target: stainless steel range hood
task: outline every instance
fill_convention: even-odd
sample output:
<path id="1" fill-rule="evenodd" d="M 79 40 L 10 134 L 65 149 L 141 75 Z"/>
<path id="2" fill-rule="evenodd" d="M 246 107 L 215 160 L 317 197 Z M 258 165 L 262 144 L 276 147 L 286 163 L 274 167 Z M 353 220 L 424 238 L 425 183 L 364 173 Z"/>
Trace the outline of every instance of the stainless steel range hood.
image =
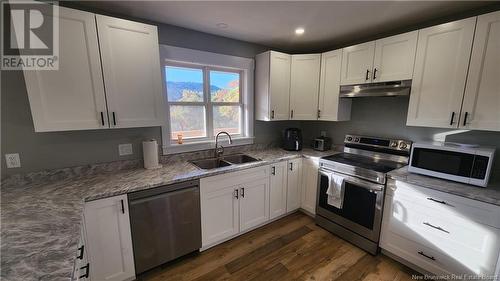
<path id="1" fill-rule="evenodd" d="M 340 97 L 346 98 L 367 97 L 382 97 L 401 96 L 405 96 L 410 94 L 411 82 L 413 80 L 403 80 L 399 81 L 394 81 L 388 82 L 374 83 L 355 85 L 348 85 L 340 87 Z"/>

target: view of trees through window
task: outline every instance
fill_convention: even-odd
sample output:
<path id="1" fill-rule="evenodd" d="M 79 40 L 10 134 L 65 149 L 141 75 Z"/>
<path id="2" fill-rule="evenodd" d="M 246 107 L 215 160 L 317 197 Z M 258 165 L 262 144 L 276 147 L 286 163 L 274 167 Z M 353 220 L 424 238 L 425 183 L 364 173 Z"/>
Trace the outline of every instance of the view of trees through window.
<path id="1" fill-rule="evenodd" d="M 240 73 L 216 70 L 212 70 L 207 68 L 193 68 L 173 66 L 166 66 L 165 76 L 167 89 L 167 97 L 169 105 L 170 117 L 171 139 L 176 140 L 180 134 L 184 139 L 209 137 L 207 128 L 213 127 L 213 136 L 222 130 L 234 135 L 241 134 L 242 114 L 242 106 L 240 94 Z M 210 85 L 206 94 L 205 85 Z M 207 110 L 211 112 L 207 117 Z M 209 75 L 204 75 L 206 71 Z"/>

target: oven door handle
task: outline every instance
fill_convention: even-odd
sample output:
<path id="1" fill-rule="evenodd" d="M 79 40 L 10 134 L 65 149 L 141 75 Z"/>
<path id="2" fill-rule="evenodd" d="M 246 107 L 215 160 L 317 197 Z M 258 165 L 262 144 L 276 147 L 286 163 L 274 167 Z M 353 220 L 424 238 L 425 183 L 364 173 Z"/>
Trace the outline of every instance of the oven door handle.
<path id="1" fill-rule="evenodd" d="M 319 172 L 322 175 L 328 176 L 329 178 L 330 174 L 334 174 L 342 176 L 344 178 L 344 182 L 348 182 L 349 183 L 366 189 L 375 192 L 380 192 L 384 190 L 384 185 L 372 183 L 361 179 L 356 178 L 351 176 L 336 172 L 320 169 Z"/>

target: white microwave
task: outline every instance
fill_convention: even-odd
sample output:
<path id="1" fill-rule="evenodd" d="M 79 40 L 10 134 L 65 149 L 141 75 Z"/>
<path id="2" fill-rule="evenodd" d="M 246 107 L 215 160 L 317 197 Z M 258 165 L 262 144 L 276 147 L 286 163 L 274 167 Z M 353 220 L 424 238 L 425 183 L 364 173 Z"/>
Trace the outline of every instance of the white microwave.
<path id="1" fill-rule="evenodd" d="M 473 146 L 450 143 L 413 143 L 410 158 L 408 169 L 409 172 L 421 174 L 445 179 L 484 187 L 488 185 L 495 149 L 490 147 Z"/>

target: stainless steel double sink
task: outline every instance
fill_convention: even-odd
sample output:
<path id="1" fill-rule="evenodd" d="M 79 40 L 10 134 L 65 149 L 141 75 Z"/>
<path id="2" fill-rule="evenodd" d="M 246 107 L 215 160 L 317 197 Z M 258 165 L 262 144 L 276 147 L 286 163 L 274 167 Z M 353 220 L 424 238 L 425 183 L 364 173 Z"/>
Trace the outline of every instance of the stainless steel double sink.
<path id="1" fill-rule="evenodd" d="M 211 158 L 194 160 L 190 162 L 199 168 L 205 170 L 218 168 L 238 164 L 242 164 L 260 161 L 260 160 L 245 154 L 232 154 L 234 155 L 229 155 L 218 158 Z"/>

